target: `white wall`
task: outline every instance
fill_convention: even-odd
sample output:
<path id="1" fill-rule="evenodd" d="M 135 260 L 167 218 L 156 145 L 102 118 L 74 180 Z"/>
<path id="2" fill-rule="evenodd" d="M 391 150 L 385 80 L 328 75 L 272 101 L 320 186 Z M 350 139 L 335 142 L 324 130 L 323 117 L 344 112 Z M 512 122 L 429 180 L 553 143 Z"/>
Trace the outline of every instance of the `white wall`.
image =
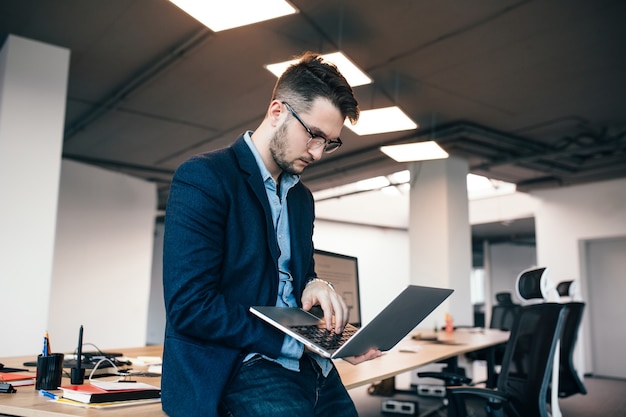
<path id="1" fill-rule="evenodd" d="M 145 345 L 152 261 L 154 222 L 157 204 L 156 185 L 129 176 L 70 161 L 64 159 L 62 163 L 52 283 L 48 298 L 50 308 L 43 312 L 44 324 L 33 324 L 32 314 L 10 314 L 10 319 L 16 326 L 16 333 L 12 333 L 11 340 L 23 338 L 35 341 L 27 345 L 7 344 L 4 338 L 0 346 L 0 356 L 36 354 L 40 352 L 45 331 L 49 332 L 52 349 L 56 352 L 72 352 L 76 348 L 79 325 L 85 325 L 84 343 L 92 343 L 103 349 L 119 348 Z M 28 290 L 10 291 L 2 297 L 18 299 L 27 306 L 30 301 Z"/>
<path id="2" fill-rule="evenodd" d="M 162 267 L 164 226 L 164 222 L 157 222 L 155 226 L 153 260 L 148 316 L 147 335 L 146 342 L 150 345 L 158 345 L 164 343 L 164 337 L 166 317 L 163 292 Z"/>
<path id="3" fill-rule="evenodd" d="M 582 289 L 585 294 L 587 283 L 581 273 L 581 258 L 580 243 L 585 240 L 626 236 L 626 179 L 534 192 L 533 195 L 542 202 L 536 212 L 536 237 L 539 265 L 549 265 L 551 275 L 557 282 L 563 279 L 582 279 Z"/>
<path id="4" fill-rule="evenodd" d="M 590 300 L 589 295 L 593 280 L 586 276 L 585 253 L 585 241 L 622 237 L 626 236 L 626 179 L 541 191 L 532 194 L 542 202 L 536 212 L 536 234 L 538 265 L 549 266 L 551 279 L 556 283 L 565 280 L 579 280 L 583 299 L 589 302 L 600 302 L 604 300 Z M 589 309 L 587 309 L 583 321 L 583 331 L 581 337 L 584 344 L 585 372 L 593 371 L 591 358 L 592 352 L 589 338 L 585 335 L 590 335 L 588 320 Z M 626 304 L 615 305 L 617 318 L 626 316 Z M 612 325 L 607 321 L 607 326 Z"/>
<path id="5" fill-rule="evenodd" d="M 73 351 L 76 345 L 79 326 L 85 325 L 84 343 L 95 343 L 101 349 L 106 349 L 145 345 L 153 249 L 154 227 L 157 204 L 156 185 L 127 175 L 71 161 L 64 160 L 62 165 L 53 276 L 48 326 L 54 349 L 63 352 Z"/>
<path id="6" fill-rule="evenodd" d="M 509 243 L 490 244 L 485 258 L 490 260 L 489 271 L 491 280 L 490 285 L 491 285 L 489 297 L 492 302 L 496 293 L 505 291 L 511 293 L 514 302 L 521 303 L 515 292 L 515 285 L 520 272 L 531 267 L 537 266 L 537 255 L 535 246 L 519 245 Z"/>
<path id="7" fill-rule="evenodd" d="M 2 187 L 2 199 L 0 204 L 0 309 L 3 315 L 0 325 L 0 355 L 18 354 L 35 350 L 35 344 L 40 349 L 47 318 L 52 275 L 56 216 L 67 83 L 70 52 L 66 49 L 10 35 L 2 46 L 0 54 L 0 176 Z"/>
<path id="8" fill-rule="evenodd" d="M 315 247 L 322 250 L 358 257 L 362 323 L 367 323 L 392 299 L 409 284 L 409 236 L 405 230 L 331 222 L 319 219 L 315 221 L 314 241 Z"/>

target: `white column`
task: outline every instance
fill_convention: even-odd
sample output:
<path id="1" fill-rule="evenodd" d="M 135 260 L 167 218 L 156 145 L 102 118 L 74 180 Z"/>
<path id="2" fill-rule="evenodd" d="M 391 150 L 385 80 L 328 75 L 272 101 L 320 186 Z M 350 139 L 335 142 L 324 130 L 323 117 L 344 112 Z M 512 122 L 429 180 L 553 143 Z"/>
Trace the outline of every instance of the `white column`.
<path id="1" fill-rule="evenodd" d="M 3 318 L 0 322 L 0 334 L 4 336 L 0 348 L 0 356 L 21 355 L 40 350 L 44 333 L 48 325 L 49 298 L 52 275 L 57 207 L 70 50 L 10 35 L 0 51 L 0 180 L 2 184 L 0 210 L 0 290 Z M 24 329 L 23 320 L 13 320 L 17 317 L 28 317 L 29 329 Z"/>
<path id="2" fill-rule="evenodd" d="M 470 295 L 470 277 L 472 265 L 471 248 L 471 233 L 470 229 L 466 179 L 468 172 L 468 163 L 463 159 L 452 157 L 447 159 L 417 162 L 410 164 L 411 178 L 409 227 L 411 284 L 451 288 L 456 291 L 427 320 L 422 326 L 443 326 L 445 313 L 451 313 L 455 325 L 473 325 L 473 313 Z"/>

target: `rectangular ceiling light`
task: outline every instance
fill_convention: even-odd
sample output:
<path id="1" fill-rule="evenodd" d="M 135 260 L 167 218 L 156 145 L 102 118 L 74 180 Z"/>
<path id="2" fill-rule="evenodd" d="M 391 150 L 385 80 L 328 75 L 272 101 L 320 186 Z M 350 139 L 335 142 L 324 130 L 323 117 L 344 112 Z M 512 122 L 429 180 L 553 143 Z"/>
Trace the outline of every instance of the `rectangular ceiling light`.
<path id="1" fill-rule="evenodd" d="M 441 148 L 435 141 L 426 141 L 424 142 L 420 142 L 387 146 L 383 146 L 380 148 L 382 152 L 398 162 L 408 162 L 428 160 L 439 159 L 443 159 L 449 157 L 448 153 Z"/>
<path id="2" fill-rule="evenodd" d="M 200 22 L 215 32 L 255 23 L 295 13 L 299 11 L 288 2 L 284 0 L 239 0 L 217 1 L 181 0 L 169 0 L 174 4 Z"/>
<path id="3" fill-rule="evenodd" d="M 323 54 L 322 57 L 325 61 L 332 63 L 336 66 L 352 87 L 368 84 L 372 82 L 371 78 L 368 76 L 361 70 L 349 59 L 341 52 L 336 52 L 328 54 Z M 280 77 L 285 70 L 291 65 L 297 62 L 297 59 L 266 65 L 265 67 L 277 77 Z"/>
<path id="4" fill-rule="evenodd" d="M 361 111 L 357 124 L 353 125 L 348 121 L 344 124 L 358 135 L 365 135 L 376 134 L 399 131 L 416 129 L 418 125 L 414 122 L 397 106 Z"/>

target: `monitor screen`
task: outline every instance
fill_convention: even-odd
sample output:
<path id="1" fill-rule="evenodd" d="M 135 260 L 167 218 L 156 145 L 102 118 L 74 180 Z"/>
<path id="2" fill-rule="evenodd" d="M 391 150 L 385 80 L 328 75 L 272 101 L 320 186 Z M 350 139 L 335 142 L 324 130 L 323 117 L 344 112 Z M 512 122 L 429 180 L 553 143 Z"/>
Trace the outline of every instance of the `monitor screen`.
<path id="1" fill-rule="evenodd" d="M 334 253 L 316 249 L 314 254 L 315 266 L 315 270 L 319 278 L 332 282 L 337 292 L 342 295 L 349 309 L 349 322 L 356 326 L 360 326 L 361 322 L 359 289 L 358 270 L 358 262 L 356 257 Z"/>

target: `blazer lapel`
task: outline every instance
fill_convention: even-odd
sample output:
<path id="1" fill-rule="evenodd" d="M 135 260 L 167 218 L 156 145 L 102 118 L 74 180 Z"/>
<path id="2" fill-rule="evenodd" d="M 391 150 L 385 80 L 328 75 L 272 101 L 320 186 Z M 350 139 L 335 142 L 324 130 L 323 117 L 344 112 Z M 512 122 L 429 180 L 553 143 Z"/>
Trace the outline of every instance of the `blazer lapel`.
<path id="1" fill-rule="evenodd" d="M 231 147 L 234 152 L 240 168 L 244 173 L 245 180 L 262 207 L 265 215 L 266 227 L 266 233 L 272 255 L 277 268 L 277 264 L 279 256 L 279 249 L 277 240 L 273 225 L 272 217 L 268 199 L 259 169 L 255 158 L 241 135 Z"/>

